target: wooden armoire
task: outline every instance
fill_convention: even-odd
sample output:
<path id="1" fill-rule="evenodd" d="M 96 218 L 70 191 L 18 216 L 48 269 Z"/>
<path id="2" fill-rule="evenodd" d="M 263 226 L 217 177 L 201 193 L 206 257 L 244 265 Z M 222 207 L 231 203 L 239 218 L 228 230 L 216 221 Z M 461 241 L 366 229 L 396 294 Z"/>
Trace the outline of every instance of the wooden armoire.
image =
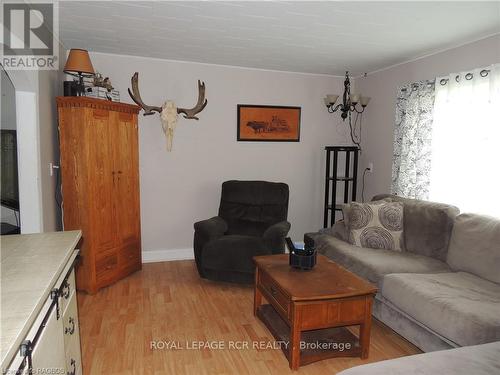
<path id="1" fill-rule="evenodd" d="M 77 269 L 77 288 L 92 294 L 141 268 L 140 207 L 138 157 L 138 128 L 137 115 L 140 109 L 138 106 L 85 97 L 56 97 L 59 119 L 61 179 L 63 202 L 63 221 L 65 230 L 81 229 L 83 233 L 83 241 L 80 249 L 81 261 Z"/>

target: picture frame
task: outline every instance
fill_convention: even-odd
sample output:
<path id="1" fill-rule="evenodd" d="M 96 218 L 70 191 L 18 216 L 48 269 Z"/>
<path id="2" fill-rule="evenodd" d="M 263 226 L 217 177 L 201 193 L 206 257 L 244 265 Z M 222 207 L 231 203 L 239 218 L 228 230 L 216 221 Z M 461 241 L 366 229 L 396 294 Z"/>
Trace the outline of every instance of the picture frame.
<path id="1" fill-rule="evenodd" d="M 237 141 L 254 142 L 300 142 L 301 107 L 287 106 L 257 105 L 239 104 L 237 107 Z"/>

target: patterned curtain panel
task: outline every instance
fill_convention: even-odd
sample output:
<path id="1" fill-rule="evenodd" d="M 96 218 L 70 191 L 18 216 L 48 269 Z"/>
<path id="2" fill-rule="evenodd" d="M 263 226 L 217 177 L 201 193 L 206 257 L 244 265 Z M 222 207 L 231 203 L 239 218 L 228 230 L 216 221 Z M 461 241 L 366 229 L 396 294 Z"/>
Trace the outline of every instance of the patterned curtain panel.
<path id="1" fill-rule="evenodd" d="M 402 86 L 399 91 L 396 104 L 396 118 L 392 177 L 392 193 L 404 197 L 420 199 L 427 199 L 429 195 L 431 160 L 431 151 L 433 112 L 435 93 L 435 81 L 422 81 Z"/>

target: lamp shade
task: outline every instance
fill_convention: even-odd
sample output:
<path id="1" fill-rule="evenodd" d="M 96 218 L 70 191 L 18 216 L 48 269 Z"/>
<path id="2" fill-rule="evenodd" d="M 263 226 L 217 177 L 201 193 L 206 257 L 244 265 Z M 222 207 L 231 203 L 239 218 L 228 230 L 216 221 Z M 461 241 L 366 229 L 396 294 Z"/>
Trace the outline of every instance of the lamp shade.
<path id="1" fill-rule="evenodd" d="M 90 57 L 87 50 L 79 49 L 71 49 L 68 56 L 64 69 L 64 72 L 69 73 L 76 73 L 91 74 L 91 75 L 95 74 L 94 69 L 91 62 Z"/>
<path id="2" fill-rule="evenodd" d="M 333 105 L 337 100 L 339 96 L 340 95 L 335 95 L 329 94 L 328 96 L 327 94 L 327 99 L 329 103 Z"/>
<path id="3" fill-rule="evenodd" d="M 356 104 L 358 103 L 360 99 L 360 95 L 358 94 L 350 94 L 350 99 L 351 103 Z"/>
<path id="4" fill-rule="evenodd" d="M 361 96 L 360 101 L 360 102 L 363 107 L 367 106 L 370 101 L 370 99 L 372 98 L 368 97 Z"/>

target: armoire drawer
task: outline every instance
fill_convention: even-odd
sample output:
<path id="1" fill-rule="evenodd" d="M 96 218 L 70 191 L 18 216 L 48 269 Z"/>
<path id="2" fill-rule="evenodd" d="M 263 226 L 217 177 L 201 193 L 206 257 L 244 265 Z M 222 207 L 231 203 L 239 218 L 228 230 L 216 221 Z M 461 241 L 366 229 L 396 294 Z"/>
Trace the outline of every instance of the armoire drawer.
<path id="1" fill-rule="evenodd" d="M 96 274 L 96 280 L 98 283 L 102 281 L 110 280 L 114 279 L 116 272 L 118 268 L 118 257 L 116 253 L 112 253 L 100 259 L 96 260 L 96 266 L 95 264 Z"/>
<path id="2" fill-rule="evenodd" d="M 124 246 L 118 251 L 120 268 L 127 267 L 134 264 L 141 263 L 141 251 L 140 246 L 137 242 L 133 242 Z"/>

